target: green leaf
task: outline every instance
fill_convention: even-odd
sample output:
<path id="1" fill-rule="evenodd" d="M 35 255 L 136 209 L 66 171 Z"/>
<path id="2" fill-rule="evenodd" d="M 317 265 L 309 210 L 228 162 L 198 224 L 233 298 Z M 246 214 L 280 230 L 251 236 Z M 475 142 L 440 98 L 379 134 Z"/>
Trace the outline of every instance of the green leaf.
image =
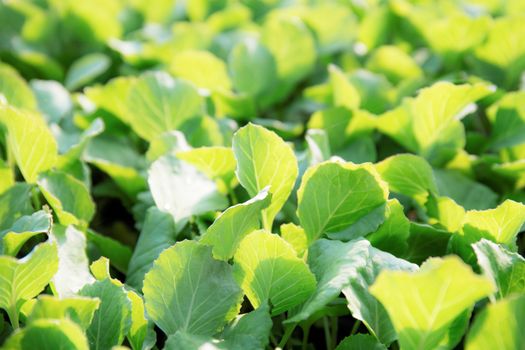
<path id="1" fill-rule="evenodd" d="M 389 38 L 392 28 L 394 22 L 392 12 L 388 4 L 382 4 L 382 6 L 374 6 L 369 8 L 364 12 L 362 20 L 358 28 L 358 38 L 360 43 L 364 44 L 367 49 L 370 50 L 384 44 Z"/>
<path id="2" fill-rule="evenodd" d="M 163 350 L 190 350 L 199 349 L 203 348 L 208 350 L 226 350 L 227 348 L 223 347 L 220 341 L 207 336 L 196 335 L 192 334 L 182 331 L 178 331 L 175 333 L 170 335 L 166 342 Z"/>
<path id="3" fill-rule="evenodd" d="M 345 107 L 351 110 L 356 109 L 360 106 L 361 101 L 361 97 L 358 91 L 354 85 L 350 82 L 348 78 L 338 67 L 334 65 L 330 65 L 328 68 L 329 74 L 329 79 L 332 90 L 333 100 L 333 106 L 338 107 Z"/>
<path id="4" fill-rule="evenodd" d="M 342 107 L 334 107 L 317 111 L 313 113 L 308 123 L 308 129 L 322 129 L 326 131 L 331 151 L 336 152 L 342 150 L 351 140 L 360 136 L 369 137 L 375 127 L 376 117 L 366 111 L 358 110 L 352 110 Z"/>
<path id="5" fill-rule="evenodd" d="M 115 132 L 122 127 L 121 121 L 129 125 L 130 121 L 128 115 L 127 96 L 137 77 L 120 76 L 110 80 L 109 82 L 102 86 L 99 85 L 86 87 L 84 90 L 85 95 L 100 109 L 105 110 L 117 118 L 104 118 L 104 122 L 108 129 Z"/>
<path id="6" fill-rule="evenodd" d="M 250 349 L 264 349 L 268 344 L 272 326 L 272 320 L 269 311 L 269 307 L 267 304 L 263 304 L 257 309 L 248 313 L 240 315 L 230 324 L 226 328 L 223 333 L 224 341 L 227 349 L 237 350 Z"/>
<path id="7" fill-rule="evenodd" d="M 233 138 L 233 149 L 237 163 L 236 173 L 240 183 L 248 192 L 251 197 L 254 197 L 268 185 L 272 198 L 269 207 L 262 212 L 262 224 L 265 229 L 270 230 L 275 217 L 281 209 L 291 192 L 298 174 L 298 167 L 296 158 L 291 148 L 276 134 L 262 127 L 250 123 L 236 132 Z"/>
<path id="8" fill-rule="evenodd" d="M 91 348 L 100 349 L 109 349 L 122 343 L 131 326 L 131 303 L 127 296 L 127 294 L 122 287 L 115 285 L 108 277 L 105 280 L 97 281 L 92 284 L 84 286 L 78 293 L 81 296 L 91 297 L 100 299 L 100 306 L 95 312 L 93 320 L 86 333 Z"/>
<path id="9" fill-rule="evenodd" d="M 103 256 L 90 264 L 89 269 L 97 281 L 102 281 L 109 278 L 111 282 L 117 286 L 122 286 L 123 284 L 117 279 L 112 278 L 110 272 L 110 260 L 106 257 Z"/>
<path id="10" fill-rule="evenodd" d="M 64 349 L 87 350 L 89 349 L 87 340 L 81 328 L 76 324 L 70 320 L 66 319 L 54 320 L 56 319 L 39 319 L 23 329 L 13 334 L 2 347 L 6 350 L 29 350 L 36 349 L 47 350 Z"/>
<path id="11" fill-rule="evenodd" d="M 60 298 L 47 295 L 40 295 L 37 300 L 28 318 L 28 324 L 32 324 L 41 319 L 62 319 L 66 318 L 71 320 L 80 326 L 85 331 L 90 325 L 93 319 L 95 311 L 99 308 L 100 300 L 96 298 L 91 298 L 75 296 L 64 298 Z"/>
<path id="12" fill-rule="evenodd" d="M 213 255 L 215 259 L 227 261 L 233 257 L 240 243 L 244 237 L 253 231 L 260 229 L 259 213 L 270 204 L 271 196 L 268 192 L 268 188 L 265 188 L 254 197 L 246 202 L 232 206 L 223 212 L 213 223 L 202 237 L 200 242 L 213 247 Z"/>
<path id="13" fill-rule="evenodd" d="M 357 165 L 350 163 L 324 162 L 307 170 L 303 177 L 298 193 L 298 207 L 297 214 L 306 233 L 310 244 L 325 233 L 342 231 L 363 218 L 376 208 L 385 204 L 388 196 L 388 189 L 375 170 L 370 164 Z"/>
<path id="14" fill-rule="evenodd" d="M 515 16 L 505 16 L 494 20 L 486 39 L 483 44 L 475 48 L 474 53 L 475 60 L 471 61 L 473 70 L 482 77 L 489 79 L 499 85 L 509 88 L 514 88 L 519 82 L 522 72 L 525 68 L 525 65 L 522 58 L 525 53 L 525 46 L 522 39 L 525 35 L 525 31 L 522 25 L 523 16 L 517 15 Z"/>
<path id="15" fill-rule="evenodd" d="M 200 51 L 188 50 L 179 53 L 170 58 L 170 62 L 169 71 L 176 77 L 181 78 L 191 82 L 200 88 L 212 90 L 218 89 L 223 90 L 230 90 L 231 84 L 227 71 L 226 64 L 220 59 L 208 51 Z"/>
<path id="16" fill-rule="evenodd" d="M 222 117 L 226 116 L 238 120 L 244 120 L 253 118 L 257 115 L 255 99 L 253 96 L 236 94 L 230 91 L 214 90 L 211 95 L 215 109 L 215 113 L 217 117 Z"/>
<path id="17" fill-rule="evenodd" d="M 266 21 L 262 34 L 263 42 L 274 57 L 277 65 L 277 74 L 282 83 L 288 84 L 292 84 L 300 80 L 308 74 L 313 69 L 316 59 L 315 43 L 307 28 L 302 21 L 297 18 L 277 18 Z"/>
<path id="18" fill-rule="evenodd" d="M 280 237 L 265 231 L 256 231 L 246 236 L 242 241 L 234 257 L 235 277 L 255 309 L 268 301 L 272 307 L 272 315 L 277 315 L 290 309 L 304 302 L 315 290 L 316 282 L 315 278 L 303 260 L 299 259 L 291 246 Z"/>
<path id="19" fill-rule="evenodd" d="M 307 145 L 307 152 L 308 164 L 306 167 L 315 165 L 327 160 L 330 158 L 331 153 L 328 135 L 325 130 L 321 129 L 308 129 L 305 136 L 305 140 Z"/>
<path id="20" fill-rule="evenodd" d="M 417 264 L 420 264 L 429 257 L 443 256 L 447 253 L 447 249 L 453 236 L 450 232 L 425 224 L 421 224 L 414 222 L 410 222 L 410 234 L 407 241 L 408 249 L 403 256 L 407 260 Z"/>
<path id="21" fill-rule="evenodd" d="M 111 61 L 106 55 L 99 53 L 95 53 L 81 57 L 72 64 L 65 78 L 65 86 L 70 90 L 75 90 L 89 83 L 102 74 L 110 67 Z"/>
<path id="22" fill-rule="evenodd" d="M 272 326 L 272 321 L 269 313 L 269 309 L 268 305 L 262 305 L 258 309 L 246 314 L 240 315 L 224 330 L 220 339 L 213 339 L 210 337 L 195 335 L 180 331 L 178 331 L 174 334 L 169 336 L 164 349 L 167 350 L 190 350 L 203 348 L 210 349 L 238 350 L 253 349 L 263 349 L 267 346 Z"/>
<path id="23" fill-rule="evenodd" d="M 482 238 L 486 238 L 497 243 L 502 243 L 511 247 L 515 247 L 516 237 L 525 221 L 525 205 L 521 203 L 510 200 L 506 200 L 496 208 L 482 211 L 472 210 L 466 212 L 463 223 L 462 234 L 467 240 L 474 242 Z"/>
<path id="24" fill-rule="evenodd" d="M 146 274 L 143 288 L 145 300 L 146 310 L 150 318 L 168 335 L 180 331 L 188 332 L 197 335 L 212 335 L 237 314 L 242 299 L 242 293 L 233 276 L 231 267 L 226 263 L 213 259 L 211 249 L 194 241 L 182 241 L 163 251 L 155 262 L 151 270 Z"/>
<path id="25" fill-rule="evenodd" d="M 175 225 L 171 215 L 160 211 L 157 208 L 153 207 L 147 211 L 146 218 L 144 223 L 136 245 L 127 268 L 126 283 L 141 291 L 145 273 L 149 271 L 153 263 L 163 250 L 173 245 L 176 241 Z"/>
<path id="26" fill-rule="evenodd" d="M 67 173 L 55 171 L 56 172 L 49 172 L 39 178 L 38 183 L 40 189 L 48 202 L 54 210 L 61 224 L 65 226 L 73 224 L 78 225 L 82 227 L 86 227 L 93 217 L 95 213 L 95 205 L 85 184 L 75 178 Z"/>
<path id="27" fill-rule="evenodd" d="M 396 83 L 402 82 L 404 80 L 415 79 L 423 76 L 423 71 L 412 57 L 403 50 L 396 46 L 384 45 L 375 50 L 367 61 L 367 68 L 374 72 L 385 75 L 391 82 Z"/>
<path id="28" fill-rule="evenodd" d="M 376 164 L 376 168 L 380 175 L 388 184 L 391 191 L 405 195 L 412 198 L 418 203 L 422 205 L 427 201 L 429 195 L 433 193 L 437 193 L 437 188 L 431 166 L 428 163 L 424 158 L 415 155 L 407 154 L 399 154 L 390 157 Z"/>
<path id="29" fill-rule="evenodd" d="M 240 93 L 244 93 L 249 95 L 256 96 L 266 92 L 276 84 L 277 76 L 277 70 L 275 61 L 268 49 L 257 40 L 252 38 L 248 38 L 234 46 L 228 58 L 228 67 L 231 75 L 234 88 Z"/>
<path id="30" fill-rule="evenodd" d="M 52 285 L 55 294 L 61 297 L 69 297 L 75 295 L 82 287 L 95 281 L 89 270 L 89 261 L 86 252 L 86 238 L 83 232 L 79 231 L 73 226 L 66 227 L 59 225 L 54 225 L 51 236 L 53 240 L 57 243 L 58 251 L 58 272 L 53 276 Z"/>
<path id="31" fill-rule="evenodd" d="M 483 239 L 472 245 L 477 258 L 478 264 L 485 275 L 490 278 L 497 287 L 496 298 L 501 299 L 514 294 L 523 294 L 525 291 L 525 259 L 517 253 L 513 253 L 498 245 L 486 239 Z"/>
<path id="32" fill-rule="evenodd" d="M 89 243 L 94 245 L 97 249 L 99 254 L 109 258 L 113 267 L 114 267 L 121 272 L 126 273 L 127 269 L 132 253 L 131 248 L 112 238 L 98 233 L 90 229 L 86 230 L 86 236 Z"/>
<path id="33" fill-rule="evenodd" d="M 517 92 L 511 92 L 506 94 L 499 100 L 488 108 L 487 115 L 489 120 L 492 125 L 491 136 L 491 148 L 498 150 L 507 147 L 515 146 L 525 142 L 525 103 L 523 103 L 525 96 L 525 92 L 521 91 Z"/>
<path id="34" fill-rule="evenodd" d="M 140 295 L 132 291 L 128 291 L 127 296 L 131 303 L 131 326 L 127 337 L 133 350 L 151 349 L 155 345 L 156 339 L 156 334 L 153 328 L 153 323 L 148 320 L 145 310 L 144 301 Z"/>
<path id="35" fill-rule="evenodd" d="M 521 295 L 511 298 L 506 298 L 488 306 L 477 315 L 467 337 L 465 349 L 470 350 L 492 349 L 507 350 L 523 349 L 523 343 L 522 332 L 525 325 L 525 317 L 522 311 L 525 307 L 525 296 Z"/>
<path id="36" fill-rule="evenodd" d="M 447 82 L 439 82 L 421 90 L 416 98 L 408 99 L 399 107 L 383 115 L 378 123 L 380 130 L 390 136 L 410 150 L 417 152 L 434 163 L 441 164 L 451 159 L 459 149 L 465 145 L 465 134 L 463 125 L 459 121 L 465 114 L 476 109 L 469 106 L 477 100 L 490 94 L 491 90 L 487 84 L 479 83 L 471 85 L 467 84 L 457 85 Z"/>
<path id="37" fill-rule="evenodd" d="M 410 234 L 410 226 L 409 219 L 405 216 L 403 207 L 396 198 L 388 201 L 385 214 L 386 216 L 385 220 L 377 230 L 366 237 L 371 243 L 375 247 L 379 249 L 390 253 L 396 256 L 403 256 L 408 248 L 407 240 Z"/>
<path id="38" fill-rule="evenodd" d="M 0 106 L 0 123 L 5 125 L 7 132 L 7 145 L 15 160 L 25 180 L 29 183 L 35 183 L 39 174 L 50 169 L 55 165 L 57 157 L 57 144 L 51 132 L 42 117 L 36 114 L 25 112 L 6 106 Z"/>
<path id="39" fill-rule="evenodd" d="M 14 169 L 10 167 L 4 161 L 0 159 L 0 195 L 7 191 L 10 188 L 15 184 L 15 178 Z"/>
<path id="40" fill-rule="evenodd" d="M 281 237 L 291 245 L 292 245 L 298 256 L 303 256 L 305 252 L 308 248 L 308 244 L 306 234 L 303 228 L 299 226 L 292 223 L 288 223 L 280 226 Z"/>
<path id="41" fill-rule="evenodd" d="M 37 102 L 33 93 L 24 79 L 19 74 L 16 70 L 9 66 L 4 64 L 0 64 L 0 100 L 5 99 L 7 103 L 18 108 L 23 108 L 31 110 L 36 110 Z"/>
<path id="42" fill-rule="evenodd" d="M 387 348 L 377 340 L 377 339 L 370 335 L 364 334 L 357 334 L 344 338 L 338 345 L 335 350 L 386 350 Z"/>
<path id="43" fill-rule="evenodd" d="M 383 271 L 370 288 L 370 292 L 382 303 L 388 312 L 399 338 L 401 349 L 431 349 L 436 347 L 445 336 L 451 324 L 463 311 L 472 306 L 476 301 L 489 295 L 494 291 L 494 287 L 489 279 L 474 274 L 470 268 L 457 257 L 451 256 L 443 259 L 435 258 L 427 260 L 417 272 Z"/>
<path id="44" fill-rule="evenodd" d="M 516 189 L 521 189 L 525 187 L 525 160 L 520 160 L 512 162 L 508 162 L 501 164 L 494 164 L 493 169 L 495 173 L 500 174 L 505 177 L 511 179 L 514 183 Z"/>
<path id="45" fill-rule="evenodd" d="M 464 218 L 466 212 L 464 207 L 456 203 L 453 199 L 446 197 L 431 197 L 427 204 L 427 214 L 430 216 L 429 223 L 445 229 L 450 232 L 458 232 L 462 226 Z"/>
<path id="46" fill-rule="evenodd" d="M 176 157 L 194 166 L 200 171 L 208 177 L 218 182 L 219 188 L 222 192 L 226 193 L 232 190 L 237 183 L 237 179 L 235 177 L 236 162 L 234 154 L 231 148 L 215 146 L 217 147 L 205 147 L 195 148 L 190 150 L 177 152 Z"/>
<path id="47" fill-rule="evenodd" d="M 487 96 L 491 92 L 488 86 L 484 84 L 466 85 L 455 85 L 445 82 L 438 82 L 428 88 L 422 89 L 417 98 L 413 100 L 412 109 L 414 114 L 413 125 L 413 129 L 415 137 L 419 145 L 420 152 L 425 155 L 430 155 L 431 147 L 440 144 L 443 137 L 448 136 L 448 131 L 459 123 L 457 119 L 468 105 L 481 98 Z M 446 101 L 445 105 L 442 101 Z"/>
<path id="48" fill-rule="evenodd" d="M 367 253 L 365 264 L 350 267 L 354 278 L 348 280 L 342 291 L 347 300 L 349 308 L 354 318 L 363 322 L 370 332 L 373 335 L 384 344 L 389 344 L 396 340 L 397 336 L 387 312 L 375 297 L 371 295 L 369 288 L 375 281 L 377 277 L 383 270 L 394 271 L 417 271 L 418 267 L 415 265 L 369 246 Z"/>
<path id="49" fill-rule="evenodd" d="M 155 161 L 151 166 L 149 170 L 148 183 L 154 200 L 159 210 L 172 214 L 178 232 L 184 227 L 192 215 L 199 215 L 211 211 L 222 209 L 228 205 L 227 199 L 223 195 L 219 193 L 215 182 L 206 177 L 193 166 L 169 156 L 164 156 Z"/>
<path id="50" fill-rule="evenodd" d="M 0 230 L 7 230 L 13 225 L 15 221 L 23 215 L 30 215 L 33 211 L 30 199 L 32 186 L 24 183 L 17 183 L 0 195 Z"/>
<path id="51" fill-rule="evenodd" d="M 183 132 L 176 130 L 174 131 L 166 132 L 161 135 L 150 142 L 148 150 L 146 153 L 146 158 L 149 162 L 153 162 L 162 156 L 167 155 L 174 155 L 176 156 L 180 151 L 183 155 L 185 151 L 192 150 L 191 146 L 189 145 Z M 189 157 L 191 160 L 195 157 Z"/>
<path id="52" fill-rule="evenodd" d="M 58 123 L 69 115 L 73 108 L 73 102 L 69 93 L 59 82 L 51 80 L 31 80 L 30 85 L 33 92 L 37 100 L 38 108 L 45 117 L 48 122 Z"/>
<path id="53" fill-rule="evenodd" d="M 11 228 L 0 233 L 0 251 L 4 254 L 14 256 L 16 256 L 18 252 L 22 247 L 24 243 L 32 237 L 41 233 L 49 233 L 51 228 L 52 220 L 51 214 L 45 211 L 41 210 L 29 216 L 23 216 L 16 221 Z"/>
<path id="54" fill-rule="evenodd" d="M 462 175 L 458 172 L 434 169 L 434 175 L 439 193 L 443 196 L 446 196 L 451 198 L 458 204 L 467 209 L 476 209 L 480 210 L 495 207 L 499 196 L 488 187 L 480 183 L 474 181 Z"/>
<path id="55" fill-rule="evenodd" d="M 203 100 L 199 95 L 195 87 L 191 84 L 183 80 L 174 79 L 166 73 L 162 72 L 148 72 L 139 77 L 135 83 L 130 89 L 127 97 L 128 109 L 127 118 L 131 126 L 136 133 L 143 138 L 150 141 L 165 132 L 177 129 L 186 121 L 203 113 Z"/>
<path id="56" fill-rule="evenodd" d="M 141 155 L 136 151 L 127 143 L 114 138 L 98 137 L 91 140 L 87 146 L 82 158 L 87 162 L 94 165 L 101 170 L 109 175 L 115 182 L 130 198 L 134 198 L 137 194 L 147 189 L 147 184 L 141 172 L 145 167 L 144 161 Z"/>
<path id="57" fill-rule="evenodd" d="M 55 244 L 49 243 L 43 243 L 36 246 L 31 253 L 22 259 L 18 259 L 7 256 L 0 256 L 0 307 L 7 311 L 12 324 L 15 328 L 18 327 L 18 314 L 21 306 L 28 300 L 38 295 L 52 279 L 58 268 L 57 248 Z"/>
<path id="58" fill-rule="evenodd" d="M 305 320 L 316 312 L 320 310 L 340 295 L 343 288 L 349 284 L 351 280 L 357 278 L 357 270 L 367 264 L 368 253 L 370 245 L 366 240 L 361 239 L 349 242 L 332 241 L 324 239 L 320 239 L 311 245 L 308 250 L 308 265 L 315 276 L 317 281 L 317 288 L 307 301 L 303 304 L 298 312 L 285 322 L 299 322 Z"/>

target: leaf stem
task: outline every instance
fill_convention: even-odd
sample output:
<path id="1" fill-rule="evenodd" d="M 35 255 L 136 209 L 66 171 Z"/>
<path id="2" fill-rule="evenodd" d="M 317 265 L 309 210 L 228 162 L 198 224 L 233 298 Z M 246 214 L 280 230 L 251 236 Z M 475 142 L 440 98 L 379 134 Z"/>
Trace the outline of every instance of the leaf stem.
<path id="1" fill-rule="evenodd" d="M 350 335 L 354 335 L 357 331 L 361 324 L 361 321 L 360 320 L 356 320 L 356 321 L 353 326 L 351 331 Z"/>
<path id="2" fill-rule="evenodd" d="M 337 343 L 338 329 L 338 321 L 337 317 L 331 317 L 331 323 L 332 335 L 331 337 L 333 346 L 335 347 Z"/>
<path id="3" fill-rule="evenodd" d="M 308 341 L 310 330 L 310 325 L 303 327 L 303 338 L 302 343 L 301 350 L 306 350 L 308 345 Z"/>
<path id="4" fill-rule="evenodd" d="M 267 218 L 264 211 L 261 214 L 261 221 L 263 229 L 269 232 L 271 232 L 271 226 L 270 226 Z"/>
<path id="5" fill-rule="evenodd" d="M 15 169 L 16 165 L 16 161 L 11 149 L 10 148 L 8 145 L 6 145 L 6 151 L 7 163 L 10 168 L 12 172 L 12 174 L 16 175 Z M 7 144 L 7 142 L 5 143 Z"/>
<path id="6" fill-rule="evenodd" d="M 16 305 L 12 305 L 7 311 L 10 322 L 14 330 L 19 328 L 19 322 L 18 311 L 16 307 Z"/>
<path id="7" fill-rule="evenodd" d="M 39 195 L 39 191 L 38 187 L 34 187 L 31 189 L 32 203 L 36 211 L 40 210 L 42 206 L 41 203 Z"/>
<path id="8" fill-rule="evenodd" d="M 234 205 L 238 204 L 239 202 L 234 190 L 231 186 L 227 185 L 226 184 L 227 188 L 227 192 L 228 192 L 230 196 L 231 204 Z"/>
<path id="9" fill-rule="evenodd" d="M 323 328 L 325 337 L 326 347 L 327 350 L 331 350 L 332 349 L 332 345 L 330 327 L 327 317 L 323 317 Z"/>
<path id="10" fill-rule="evenodd" d="M 289 325 L 285 326 L 285 330 L 283 336 L 280 341 L 278 347 L 282 349 L 285 346 L 296 327 L 297 325 L 297 323 L 296 323 Z"/>

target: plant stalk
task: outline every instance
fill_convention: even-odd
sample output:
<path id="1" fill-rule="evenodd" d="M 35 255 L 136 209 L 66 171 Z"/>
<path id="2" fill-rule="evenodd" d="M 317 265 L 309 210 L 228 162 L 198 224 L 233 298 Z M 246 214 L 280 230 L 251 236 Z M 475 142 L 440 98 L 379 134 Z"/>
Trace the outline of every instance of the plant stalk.
<path id="1" fill-rule="evenodd" d="M 295 329 L 297 324 L 295 323 L 291 325 L 287 325 L 285 328 L 285 331 L 278 346 L 279 348 L 283 349 Z"/>

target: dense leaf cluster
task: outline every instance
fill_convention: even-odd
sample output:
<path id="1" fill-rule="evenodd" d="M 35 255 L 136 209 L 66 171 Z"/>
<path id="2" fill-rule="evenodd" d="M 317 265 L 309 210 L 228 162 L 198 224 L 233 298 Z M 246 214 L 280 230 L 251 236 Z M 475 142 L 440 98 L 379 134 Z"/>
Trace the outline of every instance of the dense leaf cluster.
<path id="1" fill-rule="evenodd" d="M 507 350 L 524 349 L 525 309 L 525 244 L 520 233 L 525 227 L 525 6 L 524 0 L 347 0 L 186 0 L 18 0 L 0 2 L 0 348 L 5 349 L 225 349 L 240 350 L 280 348 L 296 349 Z"/>

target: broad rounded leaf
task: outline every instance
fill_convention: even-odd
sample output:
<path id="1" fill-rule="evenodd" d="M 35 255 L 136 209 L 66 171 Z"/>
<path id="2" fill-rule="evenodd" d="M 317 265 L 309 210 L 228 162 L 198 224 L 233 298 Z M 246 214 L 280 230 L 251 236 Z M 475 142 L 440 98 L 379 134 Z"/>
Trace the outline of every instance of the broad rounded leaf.
<path id="1" fill-rule="evenodd" d="M 349 284 L 351 280 L 356 278 L 358 269 L 364 267 L 367 262 L 370 243 L 363 239 L 347 242 L 333 241 L 322 239 L 312 244 L 308 250 L 308 265 L 316 277 L 317 282 L 317 288 L 315 292 L 301 307 L 299 312 L 286 322 L 297 322 L 305 320 L 313 314 L 321 309 L 334 299 L 337 298 L 345 286 Z"/>
<path id="2" fill-rule="evenodd" d="M 491 279 L 497 287 L 498 290 L 496 294 L 497 298 L 501 299 L 513 294 L 523 294 L 525 291 L 525 259 L 517 253 L 513 253 L 498 245 L 486 239 L 483 239 L 472 245 L 477 258 L 478 264 L 485 275 Z"/>
<path id="3" fill-rule="evenodd" d="M 52 286 L 55 293 L 61 297 L 69 297 L 75 295 L 80 289 L 86 285 L 94 282 L 95 280 L 89 271 L 89 261 L 86 252 L 86 238 L 83 232 L 79 231 L 73 225 L 66 227 L 56 224 L 53 228 L 51 238 L 57 243 L 58 253 L 58 271 L 54 276 L 52 282 Z"/>
<path id="4" fill-rule="evenodd" d="M 100 306 L 95 312 L 93 320 L 86 332 L 89 342 L 91 348 L 100 349 L 109 349 L 113 346 L 121 345 L 131 326 L 131 303 L 125 291 L 122 287 L 115 284 L 108 277 L 105 280 L 97 281 L 92 284 L 84 286 L 77 295 L 96 298 L 100 299 Z"/>
<path id="5" fill-rule="evenodd" d="M 428 196 L 433 193 L 437 193 L 437 189 L 433 173 L 431 167 L 425 159 L 415 155 L 407 154 L 399 154 L 390 157 L 376 164 L 376 168 L 380 175 L 388 184 L 391 191 L 405 195 L 414 199 L 420 204 L 426 203 Z"/>
<path id="6" fill-rule="evenodd" d="M 41 295 L 36 301 L 28 318 L 28 323 L 31 324 L 40 319 L 61 319 L 68 318 L 79 325 L 83 330 L 87 329 L 93 320 L 94 314 L 100 305 L 100 300 L 97 298 L 93 298 L 74 296 L 66 298 L 62 298 L 46 295 Z"/>
<path id="7" fill-rule="evenodd" d="M 266 47 L 254 39 L 248 39 L 238 43 L 232 50 L 228 59 L 228 65 L 234 87 L 238 92 L 256 96 L 266 91 L 276 83 L 277 75 L 275 62 L 273 57 Z"/>
<path id="8" fill-rule="evenodd" d="M 522 312 L 525 308 L 525 295 L 516 296 L 516 297 L 501 300 L 494 304 L 489 305 L 477 315 L 467 337 L 465 350 L 482 350 L 487 349 L 510 350 L 523 349 L 523 330 L 525 326 L 525 314 Z"/>
<path id="9" fill-rule="evenodd" d="M 158 257 L 161 252 L 176 243 L 176 235 L 175 224 L 173 218 L 170 214 L 161 211 L 154 207 L 147 211 L 145 220 L 136 245 L 128 265 L 126 280 L 127 284 L 141 291 L 145 274 L 149 271 L 153 263 Z"/>
<path id="10" fill-rule="evenodd" d="M 386 184 L 379 177 L 376 171 L 369 164 L 357 165 L 352 163 L 324 162 L 307 170 L 303 177 L 301 185 L 298 191 L 298 214 L 301 224 L 305 231 L 310 244 L 325 233 L 343 231 L 363 218 L 377 208 L 387 203 L 388 191 Z"/>
<path id="11" fill-rule="evenodd" d="M 218 89 L 222 89 L 229 90 L 232 86 L 227 71 L 226 64 L 219 58 L 207 51 L 196 51 L 188 50 L 177 54 L 170 58 L 170 72 L 176 77 L 188 80 L 198 87 L 211 90 Z"/>
<path id="12" fill-rule="evenodd" d="M 15 258 L 7 256 L 0 256 L 0 307 L 7 311 L 14 326 L 18 326 L 18 313 L 20 308 L 24 302 L 38 295 L 46 286 L 51 280 L 58 268 L 57 246 L 52 243 L 41 243 L 35 247 L 31 253 L 23 258 L 18 260 Z"/>
<path id="13" fill-rule="evenodd" d="M 364 334 L 358 334 L 347 337 L 341 341 L 335 350 L 386 350 L 387 348 L 376 339 L 372 336 Z"/>
<path id="14" fill-rule="evenodd" d="M 72 64 L 65 78 L 65 86 L 70 90 L 75 90 L 90 82 L 99 76 L 107 70 L 111 64 L 110 58 L 103 54 L 99 53 L 95 53 L 89 55 L 83 56 Z"/>
<path id="15" fill-rule="evenodd" d="M 214 258 L 227 261 L 232 258 L 239 244 L 246 235 L 260 228 L 259 213 L 268 206 L 271 200 L 271 196 L 268 192 L 268 187 L 254 197 L 246 202 L 232 206 L 223 212 L 206 231 L 201 240 L 202 244 L 212 245 Z"/>
<path id="16" fill-rule="evenodd" d="M 150 318 L 168 335 L 180 331 L 188 332 L 197 335 L 212 335 L 236 315 L 240 306 L 242 292 L 233 277 L 231 267 L 225 262 L 214 260 L 210 248 L 193 241 L 184 241 L 178 243 L 162 252 L 150 271 L 146 274 L 143 288 L 146 310 Z"/>
<path id="17" fill-rule="evenodd" d="M 236 173 L 240 183 L 253 198 L 266 187 L 270 185 L 269 192 L 273 195 L 269 207 L 262 212 L 262 222 L 264 228 L 270 230 L 275 217 L 282 207 L 292 191 L 298 172 L 297 160 L 291 148 L 276 134 L 262 127 L 250 123 L 236 132 L 233 138 L 233 148 L 237 164 Z"/>
<path id="18" fill-rule="evenodd" d="M 351 267 L 354 277 L 350 279 L 342 291 L 347 300 L 347 305 L 355 319 L 361 320 L 371 333 L 384 344 L 389 344 L 398 338 L 385 307 L 370 293 L 369 288 L 375 281 L 377 277 L 383 270 L 396 271 L 418 271 L 418 266 L 369 246 L 366 264 L 359 266 Z"/>
<path id="19" fill-rule="evenodd" d="M 516 237 L 525 221 L 525 205 L 521 203 L 510 200 L 506 200 L 496 208 L 487 210 L 479 211 L 475 210 L 467 211 L 464 218 L 462 231 L 467 239 L 486 238 L 498 243 L 502 243 L 512 247 L 515 246 Z"/>
<path id="20" fill-rule="evenodd" d="M 78 225 L 82 227 L 86 227 L 93 217 L 95 213 L 95 205 L 86 185 L 69 174 L 64 172 L 49 172 L 39 178 L 38 183 L 39 187 L 47 201 L 55 211 L 60 223 L 65 226 L 73 224 Z"/>
<path id="21" fill-rule="evenodd" d="M 32 215 L 23 216 L 16 221 L 9 229 L 3 232 L 0 232 L 0 252 L 7 255 L 15 256 L 23 246 L 25 242 L 36 235 L 43 233 L 49 233 L 52 223 L 52 214 L 46 211 L 42 210 L 32 214 Z"/>
<path id="22" fill-rule="evenodd" d="M 205 176 L 201 173 L 193 166 L 169 156 L 166 156 L 159 159 L 152 164 L 149 170 L 148 182 L 154 201 L 159 209 L 172 215 L 178 232 L 184 227 L 192 215 L 199 215 L 211 211 L 222 209 L 227 206 L 227 201 L 226 197 L 219 193 L 215 182 Z"/>
<path id="23" fill-rule="evenodd" d="M 298 258 L 293 248 L 279 236 L 265 231 L 255 231 L 247 236 L 242 240 L 234 257 L 235 277 L 239 282 L 252 305 L 256 308 L 268 301 L 272 307 L 272 315 L 277 315 L 305 301 L 315 291 L 316 283 L 315 278 L 304 261 Z"/>
<path id="24" fill-rule="evenodd" d="M 233 189 L 237 183 L 235 176 L 236 162 L 234 154 L 231 148 L 215 146 L 217 147 L 202 147 L 176 153 L 177 158 L 191 164 L 211 179 L 218 181 L 220 185 L 219 188 L 222 192 L 227 192 Z"/>
<path id="25" fill-rule="evenodd" d="M 127 119 L 135 132 L 144 139 L 150 141 L 159 136 L 164 132 L 177 129 L 182 123 L 191 118 L 201 115 L 203 111 L 203 101 L 194 86 L 183 80 L 178 80 L 174 79 L 166 73 L 162 72 L 150 72 L 141 76 L 130 89 L 127 100 L 128 102 L 128 112 Z"/>
<path id="26" fill-rule="evenodd" d="M 72 321 L 67 319 L 40 319 L 11 336 L 2 347 L 5 350 L 31 350 L 35 349 L 48 350 L 64 349 L 71 350 L 89 350 L 88 342 L 85 335 L 80 327 Z"/>
<path id="27" fill-rule="evenodd" d="M 24 79 L 20 76 L 16 70 L 9 66 L 4 64 L 0 64 L 0 100 L 4 99 L 11 105 L 20 108 L 24 108 L 32 110 L 36 109 L 37 105 L 37 102 L 33 93 Z"/>
<path id="28" fill-rule="evenodd" d="M 476 301 L 489 295 L 494 291 L 494 286 L 490 280 L 472 272 L 471 268 L 456 257 L 452 256 L 443 259 L 433 258 L 426 261 L 418 272 L 383 271 L 369 290 L 386 308 L 398 335 L 401 348 L 408 350 L 415 349 L 433 349 L 445 338 L 448 328 L 455 319 L 463 312 L 474 305 Z"/>
<path id="29" fill-rule="evenodd" d="M 57 157 L 57 143 L 51 132 L 42 117 L 39 115 L 28 112 L 24 112 L 7 106 L 0 106 L 0 123 L 5 125 L 7 130 L 7 144 L 14 157 L 19 168 L 25 180 L 29 183 L 35 183 L 39 174 L 50 169 L 55 165 Z"/>

